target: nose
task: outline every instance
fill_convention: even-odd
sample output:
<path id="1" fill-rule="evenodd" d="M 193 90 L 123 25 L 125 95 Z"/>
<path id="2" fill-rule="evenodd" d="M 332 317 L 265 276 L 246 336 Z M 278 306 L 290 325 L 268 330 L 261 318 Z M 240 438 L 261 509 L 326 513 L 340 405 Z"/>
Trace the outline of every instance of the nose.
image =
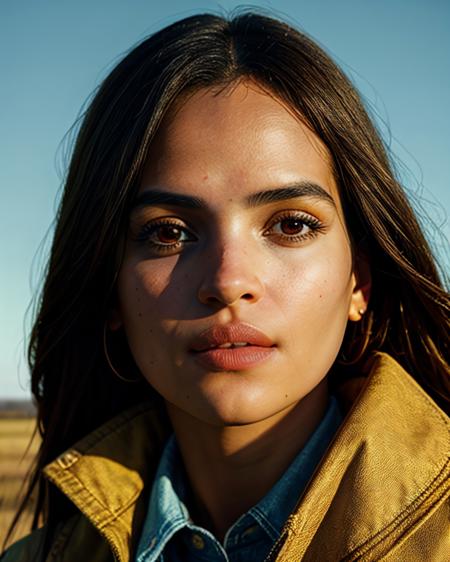
<path id="1" fill-rule="evenodd" d="M 250 260 L 250 252 L 242 248 L 238 242 L 220 251 L 213 258 L 210 254 L 205 260 L 204 273 L 198 292 L 198 299 L 202 304 L 211 305 L 219 307 L 236 305 L 243 302 L 254 303 L 261 299 L 264 294 L 264 285 L 259 275 L 256 265 L 257 259 L 254 254 Z"/>

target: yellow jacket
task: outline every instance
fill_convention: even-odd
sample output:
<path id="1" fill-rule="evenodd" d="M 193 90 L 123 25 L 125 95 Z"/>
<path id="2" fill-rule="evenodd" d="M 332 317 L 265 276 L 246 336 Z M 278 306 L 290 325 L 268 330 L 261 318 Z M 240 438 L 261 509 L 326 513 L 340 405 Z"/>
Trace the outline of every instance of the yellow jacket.
<path id="1" fill-rule="evenodd" d="M 450 467 L 449 458 L 450 442 L 449 419 L 407 373 L 389 356 L 380 353 L 375 356 L 368 377 L 349 381 L 342 387 L 339 396 L 342 406 L 348 410 L 343 423 L 287 522 L 269 559 L 278 562 L 335 562 L 339 561 L 432 562 L 450 562 Z M 120 415 L 87 437 L 46 467 L 45 476 L 63 491 L 79 509 L 79 513 L 60 527 L 47 560 L 66 562 L 132 561 L 147 507 L 148 495 L 166 432 L 159 421 L 157 412 L 142 405 Z M 37 560 L 44 533 L 39 529 L 9 549 L 1 562 L 25 562 Z"/>

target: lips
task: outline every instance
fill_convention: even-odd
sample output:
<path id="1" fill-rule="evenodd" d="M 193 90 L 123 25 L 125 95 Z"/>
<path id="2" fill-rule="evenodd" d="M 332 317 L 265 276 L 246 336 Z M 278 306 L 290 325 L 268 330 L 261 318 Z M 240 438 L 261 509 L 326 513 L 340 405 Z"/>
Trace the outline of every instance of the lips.
<path id="1" fill-rule="evenodd" d="M 214 326 L 201 333 L 192 343 L 191 350 L 194 360 L 208 369 L 217 371 L 226 370 L 238 371 L 247 369 L 267 360 L 275 351 L 276 346 L 266 334 L 245 323 L 236 323 L 223 326 Z"/>
<path id="2" fill-rule="evenodd" d="M 198 352 L 228 344 L 240 344 L 244 343 L 250 345 L 262 347 L 271 347 L 275 344 L 267 335 L 248 324 L 242 323 L 236 323 L 221 326 L 217 325 L 210 328 L 201 333 L 192 343 L 191 349 Z"/>

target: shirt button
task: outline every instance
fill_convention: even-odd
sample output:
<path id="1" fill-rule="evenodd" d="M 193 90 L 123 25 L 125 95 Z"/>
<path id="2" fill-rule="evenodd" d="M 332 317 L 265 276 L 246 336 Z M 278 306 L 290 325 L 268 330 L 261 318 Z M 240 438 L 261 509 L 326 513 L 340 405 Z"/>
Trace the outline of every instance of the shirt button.
<path id="1" fill-rule="evenodd" d="M 201 550 L 203 549 L 205 545 L 204 540 L 201 536 L 197 534 L 193 534 L 191 539 L 194 547 L 195 548 L 199 550 Z"/>

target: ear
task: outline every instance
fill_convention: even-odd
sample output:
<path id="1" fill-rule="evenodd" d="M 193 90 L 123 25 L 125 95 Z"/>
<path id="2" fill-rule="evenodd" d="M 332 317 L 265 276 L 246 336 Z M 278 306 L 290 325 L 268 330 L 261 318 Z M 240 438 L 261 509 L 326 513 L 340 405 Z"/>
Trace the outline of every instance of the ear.
<path id="1" fill-rule="evenodd" d="M 370 297 L 372 280 L 368 256 L 362 252 L 358 252 L 355 258 L 353 274 L 352 275 L 354 286 L 350 304 L 348 316 L 349 320 L 355 322 L 360 321 L 367 309 Z"/>

